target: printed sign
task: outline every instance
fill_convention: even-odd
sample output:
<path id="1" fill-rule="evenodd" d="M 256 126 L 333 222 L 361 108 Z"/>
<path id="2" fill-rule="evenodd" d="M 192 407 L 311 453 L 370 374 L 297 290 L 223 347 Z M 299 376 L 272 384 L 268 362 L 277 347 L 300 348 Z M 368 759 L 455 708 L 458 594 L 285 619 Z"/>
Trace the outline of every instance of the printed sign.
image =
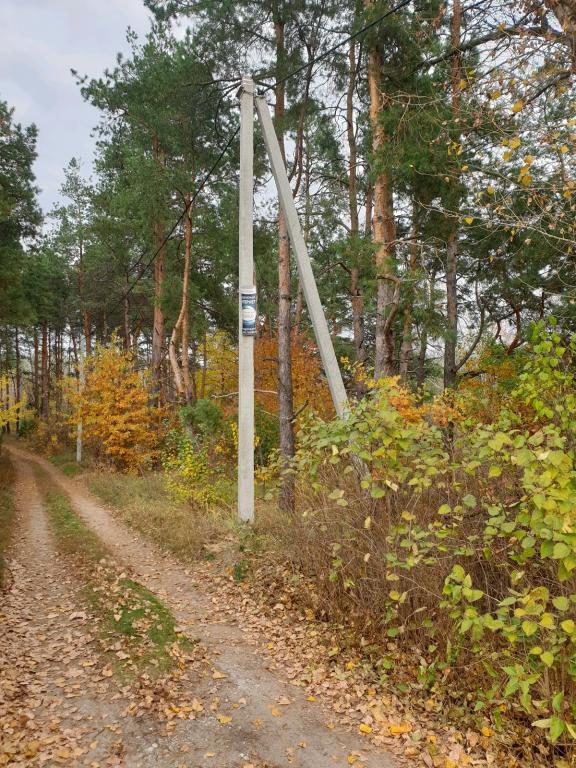
<path id="1" fill-rule="evenodd" d="M 256 336 L 256 321 L 257 317 L 256 300 L 257 296 L 256 287 L 241 287 L 241 304 L 242 334 L 245 336 Z"/>

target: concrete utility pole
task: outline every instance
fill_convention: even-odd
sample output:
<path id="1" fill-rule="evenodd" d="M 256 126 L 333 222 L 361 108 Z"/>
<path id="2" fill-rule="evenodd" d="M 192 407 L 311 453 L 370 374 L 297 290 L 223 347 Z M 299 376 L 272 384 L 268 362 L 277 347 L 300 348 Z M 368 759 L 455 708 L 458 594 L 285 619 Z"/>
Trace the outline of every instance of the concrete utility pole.
<path id="1" fill-rule="evenodd" d="M 254 285 L 253 248 L 253 145 L 254 89 L 253 80 L 244 75 L 240 92 L 240 179 L 239 202 L 239 368 L 238 431 L 238 516 L 241 521 L 252 523 L 254 519 L 254 337 L 256 330 L 256 293 Z"/>
<path id="2" fill-rule="evenodd" d="M 309 313 L 314 328 L 316 339 L 336 411 L 340 417 L 345 416 L 348 409 L 348 399 L 335 353 L 313 273 L 307 249 L 301 229 L 292 193 L 267 103 L 263 96 L 256 96 L 255 100 L 257 112 L 262 128 L 265 142 L 280 201 L 285 217 L 290 239 L 296 258 L 300 279 Z"/>
<path id="3" fill-rule="evenodd" d="M 84 336 L 80 335 L 79 364 L 79 389 L 80 395 L 83 391 L 85 382 L 84 366 L 85 344 Z M 83 426 L 81 418 L 77 425 L 76 452 L 76 462 L 81 463 L 82 459 L 83 437 Z"/>

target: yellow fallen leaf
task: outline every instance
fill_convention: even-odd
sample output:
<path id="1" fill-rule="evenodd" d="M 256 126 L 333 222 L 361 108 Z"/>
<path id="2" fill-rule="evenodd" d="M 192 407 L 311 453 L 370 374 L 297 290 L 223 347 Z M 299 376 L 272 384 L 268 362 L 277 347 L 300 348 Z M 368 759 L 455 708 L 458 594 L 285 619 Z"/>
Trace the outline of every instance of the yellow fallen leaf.
<path id="1" fill-rule="evenodd" d="M 315 696 L 311 695 L 307 697 L 307 701 L 311 702 L 315 702 L 317 700 Z"/>
<path id="2" fill-rule="evenodd" d="M 516 149 L 521 146 L 521 141 L 518 137 L 514 137 L 509 141 L 509 145 L 511 149 Z"/>
<path id="3" fill-rule="evenodd" d="M 361 723 L 359 726 L 359 731 L 364 734 L 368 734 L 372 733 L 372 729 L 373 730 L 371 726 L 365 723 Z"/>
<path id="4" fill-rule="evenodd" d="M 214 757 L 216 753 L 212 752 L 206 752 L 204 755 L 205 758 L 209 758 Z"/>
<path id="5" fill-rule="evenodd" d="M 486 737 L 490 737 L 493 733 L 493 731 L 490 727 L 486 726 L 482 726 L 481 731 L 482 735 Z"/>
<path id="6" fill-rule="evenodd" d="M 568 153 L 569 149 L 567 145 L 564 145 L 560 147 L 560 152 L 564 154 L 567 153 Z"/>
<path id="7" fill-rule="evenodd" d="M 513 113 L 517 113 L 521 111 L 524 105 L 522 100 L 518 100 L 513 104 L 512 109 Z"/>
<path id="8" fill-rule="evenodd" d="M 474 219 L 473 217 L 466 217 L 465 220 L 466 223 L 470 225 L 471 224 L 473 223 Z"/>
<path id="9" fill-rule="evenodd" d="M 213 669 L 212 678 L 215 679 L 223 679 L 227 677 L 226 674 L 223 673 L 216 669 Z"/>
<path id="10" fill-rule="evenodd" d="M 277 717 L 281 716 L 282 713 L 281 712 L 278 708 L 272 705 L 272 706 L 269 707 L 271 712 L 272 716 Z"/>
<path id="11" fill-rule="evenodd" d="M 221 725 L 227 724 L 231 722 L 233 717 L 219 713 L 217 715 L 217 719 Z"/>
<path id="12" fill-rule="evenodd" d="M 389 726 L 389 730 L 391 735 L 401 735 L 410 732 L 412 729 L 412 725 L 408 722 L 403 722 L 399 724 L 393 724 Z"/>

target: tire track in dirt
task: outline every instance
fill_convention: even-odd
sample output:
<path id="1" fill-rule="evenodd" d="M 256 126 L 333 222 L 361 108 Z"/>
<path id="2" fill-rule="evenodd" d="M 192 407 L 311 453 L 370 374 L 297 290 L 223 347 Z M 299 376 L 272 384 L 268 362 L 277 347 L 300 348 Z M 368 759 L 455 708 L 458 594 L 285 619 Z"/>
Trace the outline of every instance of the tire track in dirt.
<path id="1" fill-rule="evenodd" d="M 396 764 L 388 753 L 377 751 L 347 730 L 327 728 L 317 705 L 309 704 L 301 690 L 280 681 L 269 671 L 262 647 L 244 638 L 240 629 L 221 616 L 210 595 L 199 591 L 182 565 L 112 517 L 109 512 L 74 481 L 68 478 L 48 461 L 10 445 L 12 455 L 22 460 L 38 463 L 65 492 L 85 522 L 92 528 L 120 562 L 133 570 L 138 580 L 155 593 L 171 608 L 178 621 L 208 646 L 214 657 L 214 692 L 220 700 L 219 711 L 232 718 L 225 726 L 218 724 L 211 750 L 216 753 L 212 761 L 191 764 L 223 767 L 241 765 L 237 760 L 255 754 L 266 763 L 293 768 L 330 768 L 349 765 L 348 755 L 356 755 L 356 765 L 371 768 L 392 768 Z M 215 719 L 210 717 L 193 724 L 196 738 L 202 722 L 208 727 Z M 277 702 L 288 702 L 290 706 L 277 706 Z M 224 762 L 217 759 L 222 754 Z"/>
<path id="2" fill-rule="evenodd" d="M 147 753 L 147 746 L 156 742 L 155 724 L 123 718 L 122 713 L 125 703 L 118 696 L 118 689 L 110 679 L 102 675 L 102 662 L 95 643 L 92 622 L 77 599 L 79 584 L 59 560 L 52 541 L 41 499 L 30 465 L 19 460 L 15 462 L 16 471 L 15 496 L 17 523 L 15 542 L 9 561 L 12 578 L 12 587 L 3 597 L 0 621 L 0 765 L 21 766 L 66 765 L 98 767 L 107 765 L 158 766 L 157 756 Z"/>

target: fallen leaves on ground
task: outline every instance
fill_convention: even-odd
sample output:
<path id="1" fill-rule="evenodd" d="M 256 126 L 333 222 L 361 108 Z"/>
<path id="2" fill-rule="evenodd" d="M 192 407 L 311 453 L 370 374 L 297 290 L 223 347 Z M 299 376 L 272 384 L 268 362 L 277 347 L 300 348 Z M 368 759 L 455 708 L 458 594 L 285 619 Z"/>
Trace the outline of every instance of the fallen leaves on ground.
<path id="1" fill-rule="evenodd" d="M 503 733 L 497 733 L 477 716 L 475 726 L 471 708 L 466 711 L 456 697 L 452 699 L 449 685 L 429 691 L 416 680 L 421 654 L 417 648 L 411 648 L 409 653 L 393 641 L 375 649 L 349 626 L 321 621 L 302 595 L 313 588 L 309 584 L 299 584 L 293 572 L 270 566 L 260 568 L 249 581 L 236 582 L 231 575 L 221 576 L 212 563 L 195 567 L 195 584 L 213 590 L 212 604 L 229 622 L 238 624 L 254 645 L 265 648 L 270 657 L 269 669 L 304 691 L 307 701 L 329 707 L 341 725 L 353 727 L 368 741 L 428 768 L 462 768 L 466 766 L 493 766 L 497 768 L 548 768 L 553 764 L 547 744 L 535 744 L 533 733 L 520 723 Z M 393 685 L 382 675 L 377 662 L 383 658 L 392 659 L 397 668 Z M 270 706 L 273 717 L 282 714 L 278 707 Z M 333 718 L 325 724 L 330 730 L 337 726 Z M 356 758 L 351 764 L 362 765 Z"/>

